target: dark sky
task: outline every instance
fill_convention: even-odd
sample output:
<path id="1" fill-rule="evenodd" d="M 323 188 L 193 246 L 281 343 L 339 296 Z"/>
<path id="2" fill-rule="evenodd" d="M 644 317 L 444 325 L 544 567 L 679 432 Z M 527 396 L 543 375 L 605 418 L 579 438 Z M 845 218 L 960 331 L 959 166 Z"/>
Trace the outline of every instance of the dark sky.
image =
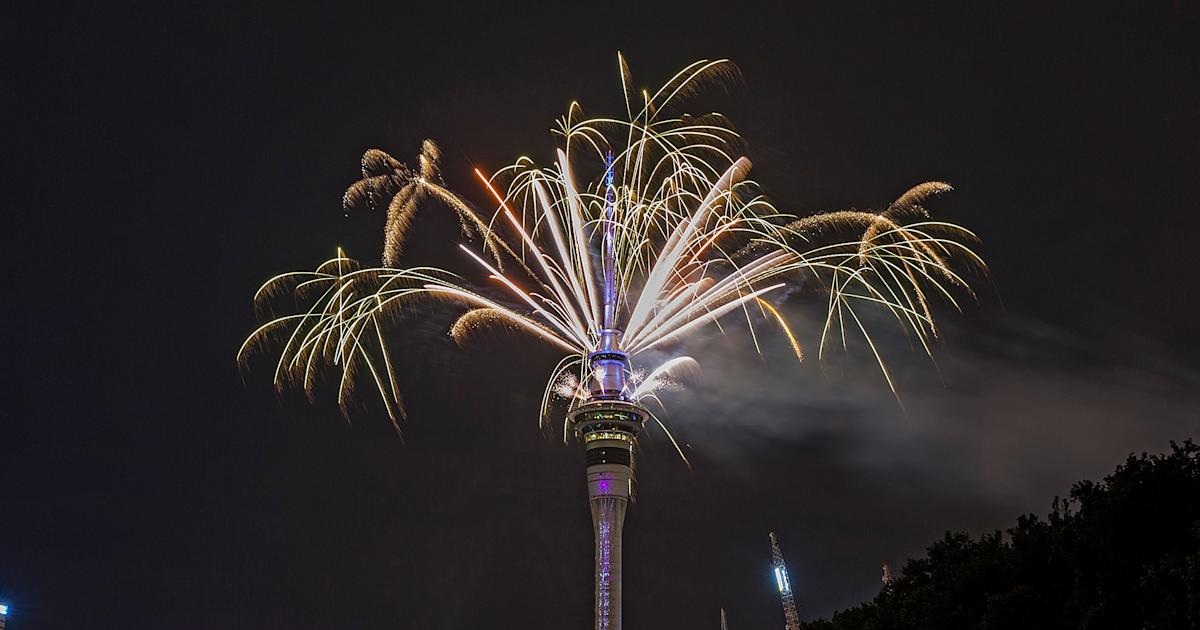
<path id="1" fill-rule="evenodd" d="M 695 3 L 559 3 L 543 8 L 505 2 L 476 9 L 437 3 L 313 7 L 52 5 L 4 8 L 3 103 L 4 386 L 0 424 L 0 600 L 11 604 L 11 628 L 582 628 L 591 623 L 591 536 L 580 449 L 538 432 L 535 408 L 555 352 L 500 338 L 460 351 L 438 332 L 405 354 L 409 417 L 403 442 L 369 409 L 345 423 L 330 405 L 276 398 L 265 374 L 238 375 L 233 352 L 254 323 L 249 296 L 275 272 L 312 267 L 342 245 L 364 260 L 378 257 L 380 216 L 342 217 L 339 199 L 364 149 L 378 145 L 407 160 L 426 136 L 442 142 L 449 185 L 482 206 L 470 167 L 498 168 L 519 155 L 551 156 L 550 125 L 573 98 L 595 113 L 619 112 L 615 50 L 625 51 L 639 83 L 650 88 L 697 57 L 732 57 L 744 81 L 714 100 L 748 138 L 757 178 L 780 206 L 796 213 L 885 203 L 919 180 L 946 179 L 958 187 L 935 211 L 980 233 L 993 272 L 981 303 L 963 316 L 945 313 L 946 337 L 932 364 L 894 335 L 887 345 L 907 412 L 902 412 L 861 348 L 796 366 L 778 349 L 755 355 L 744 332 L 699 337 L 677 350 L 700 358 L 706 375 L 691 395 L 672 398 L 671 421 L 693 456 L 689 472 L 660 434 L 643 441 L 638 498 L 626 527 L 626 620 L 631 628 L 715 628 L 723 605 L 735 630 L 783 623 L 769 572 L 767 530 L 779 531 L 805 616 L 822 615 L 874 596 L 883 559 L 896 568 L 950 528 L 979 532 L 1007 526 L 1022 512 L 1043 512 L 1075 479 L 1100 477 L 1130 453 L 1200 434 L 1195 234 L 1200 226 L 1200 9 L 1193 0 L 1024 8 L 1006 2 L 867 5 L 796 2 L 783 11 L 735 1 L 711 9 Z M 420 223 L 412 255 L 436 258 L 455 231 L 451 219 L 432 215 Z M 802 294 L 785 304 L 811 349 L 818 337 Z"/>

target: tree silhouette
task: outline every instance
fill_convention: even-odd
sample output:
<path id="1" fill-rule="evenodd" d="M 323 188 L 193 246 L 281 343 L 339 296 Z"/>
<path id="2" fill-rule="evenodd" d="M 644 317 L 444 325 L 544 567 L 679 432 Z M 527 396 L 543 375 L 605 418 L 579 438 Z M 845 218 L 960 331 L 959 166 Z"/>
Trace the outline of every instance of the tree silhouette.
<path id="1" fill-rule="evenodd" d="M 1046 520 L 1027 514 L 1005 533 L 996 532 L 974 539 L 962 533 L 948 533 L 929 548 L 926 557 L 907 561 L 902 575 L 889 584 L 870 602 L 834 614 L 832 619 L 801 624 L 806 630 L 977 629 L 1025 628 L 1150 629 L 1200 629 L 1200 447 L 1190 440 L 1172 445 L 1170 454 L 1132 456 L 1101 482 L 1082 481 L 1074 485 L 1067 500 L 1056 499 Z"/>

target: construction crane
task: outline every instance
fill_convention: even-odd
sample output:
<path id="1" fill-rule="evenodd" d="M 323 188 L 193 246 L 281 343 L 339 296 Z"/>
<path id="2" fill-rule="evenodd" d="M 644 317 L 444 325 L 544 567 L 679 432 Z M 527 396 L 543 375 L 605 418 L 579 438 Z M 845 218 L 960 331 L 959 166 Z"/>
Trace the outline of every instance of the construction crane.
<path id="1" fill-rule="evenodd" d="M 799 630 L 799 621 L 790 581 L 777 535 L 773 532 L 769 532 L 769 537 L 771 544 L 773 569 L 780 595 L 785 617 L 785 630 Z"/>

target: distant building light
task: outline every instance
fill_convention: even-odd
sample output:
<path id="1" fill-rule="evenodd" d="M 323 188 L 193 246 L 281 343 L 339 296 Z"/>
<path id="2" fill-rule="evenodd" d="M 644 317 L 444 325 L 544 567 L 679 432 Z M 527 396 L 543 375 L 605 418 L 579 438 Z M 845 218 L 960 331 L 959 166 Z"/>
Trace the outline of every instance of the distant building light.
<path id="1" fill-rule="evenodd" d="M 7 615 L 8 613 L 8 609 L 7 605 L 3 604 L 0 604 L 0 615 Z"/>

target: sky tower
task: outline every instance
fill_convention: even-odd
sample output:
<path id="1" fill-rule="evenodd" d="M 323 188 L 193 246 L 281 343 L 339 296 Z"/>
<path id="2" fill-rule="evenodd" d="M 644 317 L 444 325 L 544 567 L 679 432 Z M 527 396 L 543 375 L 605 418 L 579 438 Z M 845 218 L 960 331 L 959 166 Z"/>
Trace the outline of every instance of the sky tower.
<path id="1" fill-rule="evenodd" d="M 586 449 L 588 495 L 594 528 L 595 548 L 595 630 L 620 630 L 622 626 L 622 592 L 621 573 L 623 521 L 632 490 L 634 441 L 645 424 L 648 413 L 634 401 L 627 386 L 630 367 L 628 355 L 621 350 L 622 331 L 615 326 L 618 303 L 615 257 L 615 195 L 612 152 L 606 156 L 605 201 L 602 252 L 603 329 L 599 331 L 597 348 L 587 356 L 589 395 L 584 402 L 569 412 L 568 419 L 576 437 L 584 441 Z"/>

